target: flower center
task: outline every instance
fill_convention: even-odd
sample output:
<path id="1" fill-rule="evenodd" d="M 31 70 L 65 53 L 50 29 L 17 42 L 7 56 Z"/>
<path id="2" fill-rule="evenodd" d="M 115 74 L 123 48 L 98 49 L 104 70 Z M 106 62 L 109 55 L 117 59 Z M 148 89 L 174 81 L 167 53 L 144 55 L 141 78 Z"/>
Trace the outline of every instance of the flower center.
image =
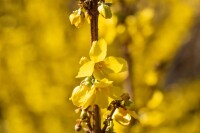
<path id="1" fill-rule="evenodd" d="M 95 68 L 97 71 L 101 71 L 102 67 L 103 69 L 104 63 L 102 60 L 101 62 L 99 62 L 95 64 Z"/>

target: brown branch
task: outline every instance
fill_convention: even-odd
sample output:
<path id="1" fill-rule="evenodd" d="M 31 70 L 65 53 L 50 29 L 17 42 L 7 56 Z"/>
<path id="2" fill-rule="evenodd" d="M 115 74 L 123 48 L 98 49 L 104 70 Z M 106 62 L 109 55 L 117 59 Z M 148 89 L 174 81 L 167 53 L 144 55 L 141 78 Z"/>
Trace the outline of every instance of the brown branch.
<path id="1" fill-rule="evenodd" d="M 91 46 L 93 42 L 93 41 L 97 41 L 98 39 L 98 14 L 99 16 L 98 9 L 98 0 L 91 0 L 90 11 L 89 9 L 90 19 L 90 28 L 91 32 L 90 30 L 91 34 Z M 98 105 L 93 105 L 92 108 L 93 112 L 92 117 L 93 121 L 92 122 L 93 129 L 92 133 L 101 133 L 101 122 L 99 109 Z"/>
<path id="2" fill-rule="evenodd" d="M 121 104 L 122 100 L 114 100 L 116 101 L 112 101 L 109 106 L 109 107 L 112 106 L 113 106 L 113 107 L 109 115 L 107 115 L 107 117 L 104 122 L 104 127 L 102 129 L 102 133 L 105 133 L 109 123 L 112 119 L 112 117 L 114 113 L 117 108 L 121 107 Z"/>
<path id="3" fill-rule="evenodd" d="M 97 41 L 98 39 L 98 14 L 99 16 L 98 9 L 98 0 L 92 0 L 91 2 L 91 6 L 89 12 L 90 16 L 90 20 L 91 24 L 90 23 L 91 37 L 91 44 L 93 41 Z"/>
<path id="4" fill-rule="evenodd" d="M 93 116 L 92 114 L 93 120 L 93 129 L 92 133 L 101 133 L 101 122 L 100 115 L 98 114 L 100 114 L 98 105 L 93 105 Z"/>

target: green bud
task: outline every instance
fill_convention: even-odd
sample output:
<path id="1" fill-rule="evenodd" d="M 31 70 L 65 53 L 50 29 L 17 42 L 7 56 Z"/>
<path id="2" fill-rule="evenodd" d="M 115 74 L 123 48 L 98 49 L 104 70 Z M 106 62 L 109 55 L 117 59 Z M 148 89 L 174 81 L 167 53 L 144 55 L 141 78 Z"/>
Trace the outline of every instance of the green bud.
<path id="1" fill-rule="evenodd" d="M 100 3 L 102 4 L 98 7 L 99 14 L 100 13 L 104 18 L 109 19 L 112 17 L 112 13 L 110 7 L 104 3 Z"/>

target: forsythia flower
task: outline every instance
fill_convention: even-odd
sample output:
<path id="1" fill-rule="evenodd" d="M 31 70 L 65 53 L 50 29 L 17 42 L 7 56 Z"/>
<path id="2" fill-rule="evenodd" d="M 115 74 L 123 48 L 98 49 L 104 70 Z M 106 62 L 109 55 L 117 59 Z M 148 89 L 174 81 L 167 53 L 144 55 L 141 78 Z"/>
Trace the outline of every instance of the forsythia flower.
<path id="1" fill-rule="evenodd" d="M 75 27 L 80 28 L 81 24 L 82 25 L 84 21 L 84 15 L 81 10 L 81 9 L 74 11 L 69 17 L 71 24 L 77 26 Z"/>
<path id="2" fill-rule="evenodd" d="M 122 93 L 122 89 L 118 87 L 116 87 L 112 85 L 112 81 L 108 81 L 107 79 L 104 79 L 100 81 L 95 80 L 94 84 L 89 81 L 90 82 L 89 84 L 86 77 L 86 80 L 83 81 L 80 86 L 75 87 L 75 88 L 72 93 L 70 100 L 72 100 L 73 104 L 84 109 L 91 105 L 97 104 L 98 105 L 102 108 L 106 108 L 108 105 L 108 99 L 110 98 L 114 99 L 118 99 Z"/>
<path id="3" fill-rule="evenodd" d="M 119 107 L 121 108 L 116 109 L 116 111 L 115 111 L 113 116 L 115 120 L 119 123 L 124 126 L 128 126 L 131 122 L 132 116 L 134 119 L 138 119 L 138 117 L 135 111 L 133 111 L 126 109 Z"/>
<path id="4" fill-rule="evenodd" d="M 109 19 L 112 17 L 112 13 L 110 7 L 104 3 L 100 3 L 102 4 L 98 7 L 99 14 L 100 13 L 104 18 Z"/>
<path id="5" fill-rule="evenodd" d="M 104 39 L 100 39 L 99 41 L 94 41 L 91 48 L 89 53 L 90 59 L 90 60 L 85 57 L 82 58 L 80 62 L 81 66 L 77 76 L 77 78 L 86 77 L 93 75 L 95 78 L 96 79 L 100 80 L 104 78 L 106 78 L 110 80 L 120 81 L 125 79 L 126 78 L 128 74 L 127 70 L 128 70 L 127 62 L 122 58 L 116 57 L 111 56 L 106 58 L 107 50 L 107 44 Z"/>

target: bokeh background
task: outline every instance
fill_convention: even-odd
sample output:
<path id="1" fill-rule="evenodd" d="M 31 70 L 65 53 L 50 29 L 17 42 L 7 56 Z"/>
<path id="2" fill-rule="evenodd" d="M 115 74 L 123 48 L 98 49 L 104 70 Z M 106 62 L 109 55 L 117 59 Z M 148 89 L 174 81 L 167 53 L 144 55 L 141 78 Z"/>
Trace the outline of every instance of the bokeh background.
<path id="1" fill-rule="evenodd" d="M 124 127 L 115 123 L 116 133 L 200 133 L 200 41 L 200 16 L 199 12 L 200 0 L 113 0 L 112 10 L 113 12 L 113 18 L 109 20 L 99 18 L 99 38 L 104 37 L 108 43 L 109 55 L 122 56 L 129 62 L 129 76 L 124 84 L 124 88 L 131 95 L 140 118 L 140 122 L 131 127 Z M 76 0 L 0 0 L 0 133 L 73 133 L 75 121 L 80 116 L 73 111 L 77 108 L 68 100 L 74 87 L 79 84 L 80 80 L 75 78 L 79 68 L 79 59 L 83 56 L 88 56 L 88 52 L 90 47 L 90 31 L 87 22 L 79 29 L 71 25 L 68 18 L 71 12 L 78 8 Z"/>

